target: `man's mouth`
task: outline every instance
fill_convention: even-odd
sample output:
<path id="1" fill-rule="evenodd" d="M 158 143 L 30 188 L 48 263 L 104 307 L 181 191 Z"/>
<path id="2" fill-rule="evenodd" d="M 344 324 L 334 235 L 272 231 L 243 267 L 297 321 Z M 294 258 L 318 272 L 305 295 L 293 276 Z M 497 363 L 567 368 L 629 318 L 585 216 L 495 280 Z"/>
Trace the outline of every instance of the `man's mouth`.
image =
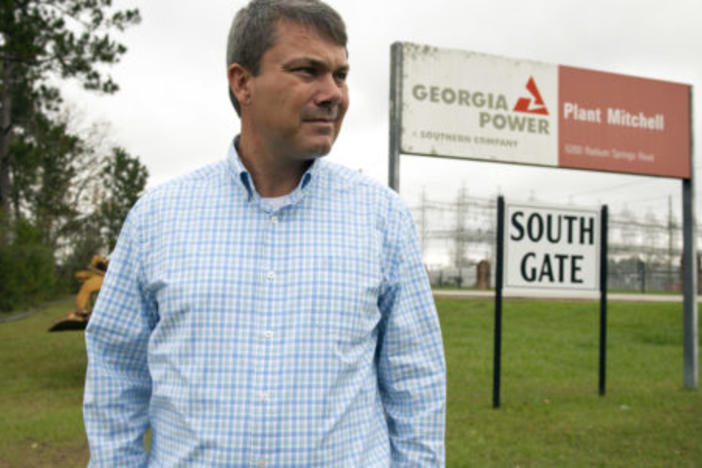
<path id="1" fill-rule="evenodd" d="M 331 124 L 336 122 L 338 118 L 338 111 L 331 109 L 326 112 L 311 112 L 305 115 L 303 113 L 302 119 L 304 122 L 321 123 L 329 123 Z"/>
<path id="2" fill-rule="evenodd" d="M 314 123 L 327 123 L 331 124 L 335 122 L 335 119 L 323 118 L 325 119 L 306 119 L 302 120 L 305 122 Z"/>

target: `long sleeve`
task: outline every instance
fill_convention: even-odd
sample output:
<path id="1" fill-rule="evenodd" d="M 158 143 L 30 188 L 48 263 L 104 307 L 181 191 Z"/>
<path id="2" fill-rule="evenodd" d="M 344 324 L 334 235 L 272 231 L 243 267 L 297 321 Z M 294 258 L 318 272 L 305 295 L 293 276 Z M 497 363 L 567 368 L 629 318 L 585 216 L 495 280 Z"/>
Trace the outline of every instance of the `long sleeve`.
<path id="1" fill-rule="evenodd" d="M 144 436 L 149 426 L 148 407 L 151 390 L 151 381 L 147 366 L 147 342 L 155 321 L 154 309 L 147 300 L 141 286 L 141 252 L 137 226 L 132 212 L 125 223 L 85 334 L 88 359 L 84 398 L 84 420 L 91 453 L 90 467 L 130 467 L 147 466 L 147 455 L 144 444 Z"/>
<path id="2" fill-rule="evenodd" d="M 445 403 L 445 366 L 440 328 L 427 276 L 422 261 L 414 226 L 408 212 L 404 210 L 396 223 L 390 223 L 386 239 L 398 239 L 386 241 L 386 287 L 382 290 L 379 304 L 383 315 L 379 347 L 378 368 L 378 379 L 390 433 L 393 467 L 408 466 L 444 466 Z"/>

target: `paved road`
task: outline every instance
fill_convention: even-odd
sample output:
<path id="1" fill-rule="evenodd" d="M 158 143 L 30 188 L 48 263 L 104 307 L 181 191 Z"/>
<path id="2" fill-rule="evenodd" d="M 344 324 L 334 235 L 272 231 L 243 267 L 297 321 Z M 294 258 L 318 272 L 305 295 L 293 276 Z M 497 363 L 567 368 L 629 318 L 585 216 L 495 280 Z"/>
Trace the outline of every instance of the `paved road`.
<path id="1" fill-rule="evenodd" d="M 615 302 L 682 302 L 682 295 L 678 294 L 646 294 L 624 293 L 608 293 L 607 297 L 608 301 Z M 494 297 L 494 291 L 462 290 L 449 290 L 444 289 L 440 290 L 434 290 L 433 293 L 436 297 L 459 298 L 490 298 Z M 510 297 L 567 300 L 599 300 L 599 294 L 565 295 L 557 297 L 544 297 L 535 291 L 527 293 L 521 292 L 517 295 L 509 296 Z M 702 303 L 702 297 L 698 296 L 698 302 Z"/>

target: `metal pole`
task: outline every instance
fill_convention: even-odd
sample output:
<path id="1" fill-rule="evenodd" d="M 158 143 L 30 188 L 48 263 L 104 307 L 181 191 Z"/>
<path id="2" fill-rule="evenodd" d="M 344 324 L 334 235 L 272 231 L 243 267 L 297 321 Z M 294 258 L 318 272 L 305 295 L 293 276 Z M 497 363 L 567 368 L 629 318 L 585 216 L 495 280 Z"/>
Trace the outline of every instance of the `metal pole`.
<path id="1" fill-rule="evenodd" d="M 493 408 L 499 408 L 500 404 L 500 385 L 501 363 L 501 346 L 502 324 L 502 294 L 503 284 L 504 226 L 504 199 L 501 195 L 497 201 L 497 247 L 496 270 L 495 302 L 494 341 L 493 385 Z"/>
<path id="2" fill-rule="evenodd" d="M 668 195 L 668 254 L 667 281 L 666 290 L 670 291 L 674 291 L 673 263 L 674 255 L 674 226 L 672 210 L 672 196 Z"/>
<path id="3" fill-rule="evenodd" d="M 601 211 L 601 242 L 600 265 L 600 291 L 601 295 L 600 302 L 600 338 L 599 361 L 599 395 L 604 397 L 606 390 L 606 354 L 607 332 L 607 289 L 608 265 L 607 261 L 608 249 L 608 205 L 603 205 Z"/>
<path id="4" fill-rule="evenodd" d="M 684 367 L 684 385 L 688 388 L 697 388 L 698 384 L 698 324 L 697 301 L 697 265 L 696 228 L 694 209 L 694 152 L 692 108 L 692 86 L 690 89 L 690 179 L 683 179 L 682 189 L 683 207 L 683 269 L 684 275 L 683 282 L 684 286 L 683 307 L 684 334 L 683 341 Z"/>
<path id="5" fill-rule="evenodd" d="M 389 187 L 399 192 L 400 149 L 401 118 L 402 102 L 402 77 L 403 45 L 399 42 L 394 42 L 391 47 L 390 101 L 389 124 L 389 156 L 388 183 Z"/>

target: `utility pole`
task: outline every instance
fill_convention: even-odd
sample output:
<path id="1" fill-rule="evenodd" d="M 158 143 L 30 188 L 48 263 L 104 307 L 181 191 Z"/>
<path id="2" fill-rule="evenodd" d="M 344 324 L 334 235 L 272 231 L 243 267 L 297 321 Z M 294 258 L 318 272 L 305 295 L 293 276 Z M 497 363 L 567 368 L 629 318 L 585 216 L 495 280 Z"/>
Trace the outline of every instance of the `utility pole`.
<path id="1" fill-rule="evenodd" d="M 465 247 L 464 243 L 465 237 L 466 202 L 466 189 L 464 185 L 462 185 L 459 191 L 456 201 L 456 224 L 454 237 L 455 239 L 455 252 L 454 261 L 457 268 L 460 268 L 463 263 L 465 252 Z"/>
<path id="2" fill-rule="evenodd" d="M 463 268 L 466 262 L 466 232 L 467 196 L 467 190 L 463 183 L 457 196 L 455 209 L 456 211 L 456 223 L 454 235 L 455 248 L 454 257 L 454 262 L 457 269 L 458 277 L 457 279 L 459 288 L 463 286 Z"/>
<path id="3" fill-rule="evenodd" d="M 421 195 L 420 220 L 420 238 L 421 244 L 422 258 L 425 258 L 427 237 L 426 233 L 427 229 L 426 230 L 427 222 L 426 218 L 427 204 L 426 193 L 426 189 L 423 185 Z"/>

